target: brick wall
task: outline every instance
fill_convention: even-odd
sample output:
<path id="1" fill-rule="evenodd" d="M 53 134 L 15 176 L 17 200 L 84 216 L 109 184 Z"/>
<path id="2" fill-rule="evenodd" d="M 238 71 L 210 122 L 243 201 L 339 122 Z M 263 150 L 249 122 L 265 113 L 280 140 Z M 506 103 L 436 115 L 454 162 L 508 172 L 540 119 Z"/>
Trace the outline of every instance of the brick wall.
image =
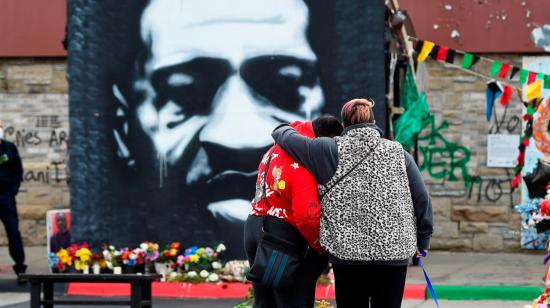
<path id="1" fill-rule="evenodd" d="M 421 140 L 418 145 L 425 151 L 420 156 L 420 164 L 424 166 L 423 173 L 433 198 L 436 225 L 432 248 L 445 250 L 514 251 L 519 249 L 519 215 L 514 213 L 512 206 L 519 202 L 519 192 L 510 192 L 511 169 L 486 168 L 486 146 L 488 130 L 494 122 L 488 123 L 485 119 L 485 80 L 430 60 L 426 64 L 426 77 L 425 82 L 430 108 L 435 117 L 434 144 L 430 145 L 428 140 Z M 46 244 L 45 227 L 45 211 L 54 208 L 67 208 L 69 204 L 69 193 L 65 171 L 68 134 L 68 104 L 65 59 L 0 59 L 0 117 L 9 128 L 6 139 L 17 142 L 23 159 L 25 170 L 25 180 L 18 198 L 18 206 L 24 240 L 27 245 L 42 245 Z M 514 97 L 500 131 L 508 134 L 506 126 L 510 124 L 512 115 L 522 115 L 519 101 Z M 521 57 L 510 55 L 499 59 L 520 65 Z M 450 175 L 452 158 L 451 154 L 455 155 L 454 180 Z M 0 245 L 6 245 L 6 237 L 0 227 Z M 497 105 L 497 116 L 502 119 L 504 108 Z M 438 128 L 443 120 L 448 121 L 448 128 Z M 474 180 L 469 183 L 463 177 L 463 171 Z M 511 133 L 519 133 L 522 125 L 518 125 Z M 471 154 L 466 162 L 464 148 Z M 422 135 L 429 136 L 431 129 L 426 129 Z M 480 71 L 489 71 L 480 63 Z M 438 131 L 443 140 L 436 135 Z M 431 159 L 426 158 L 428 152 Z"/>
<path id="2" fill-rule="evenodd" d="M 4 122 L 6 139 L 12 141 L 18 146 L 24 167 L 24 179 L 17 198 L 21 232 L 26 245 L 46 245 L 45 212 L 50 209 L 69 207 L 69 189 L 67 183 L 65 164 L 67 157 L 67 142 L 69 137 L 68 110 L 68 87 L 66 77 L 66 59 L 0 59 L 0 117 Z M 4 228 L 0 228 L 0 245 L 7 245 Z"/>

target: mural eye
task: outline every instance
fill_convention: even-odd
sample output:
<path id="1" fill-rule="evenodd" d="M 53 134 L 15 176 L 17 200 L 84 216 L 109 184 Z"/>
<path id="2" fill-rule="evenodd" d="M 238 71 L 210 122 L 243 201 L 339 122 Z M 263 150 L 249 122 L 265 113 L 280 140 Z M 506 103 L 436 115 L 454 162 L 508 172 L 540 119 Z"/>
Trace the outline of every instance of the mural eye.
<path id="1" fill-rule="evenodd" d="M 170 76 L 167 81 L 168 85 L 173 87 L 184 86 L 192 84 L 194 80 L 193 77 L 186 74 L 180 73 L 175 73 Z"/>
<path id="2" fill-rule="evenodd" d="M 156 97 L 155 106 L 160 109 L 169 102 L 173 102 L 180 106 L 184 115 L 205 114 L 210 110 L 213 98 L 218 89 L 232 72 L 230 65 L 224 60 L 209 58 L 196 58 L 188 62 L 160 69 L 154 73 L 151 79 L 156 93 Z"/>
<path id="3" fill-rule="evenodd" d="M 279 74 L 283 77 L 288 78 L 292 78 L 296 80 L 298 80 L 301 76 L 302 78 L 303 73 L 302 69 L 298 66 L 294 65 L 290 65 L 290 66 L 283 67 L 279 70 Z"/>
<path id="4" fill-rule="evenodd" d="M 315 63 L 312 61 L 286 56 L 263 56 L 247 60 L 241 67 L 240 73 L 242 77 L 246 82 L 258 95 L 262 96 L 269 101 L 275 106 L 290 112 L 298 112 L 305 98 L 300 92 L 300 88 L 304 87 L 311 87 L 315 86 L 317 79 L 317 73 Z"/>

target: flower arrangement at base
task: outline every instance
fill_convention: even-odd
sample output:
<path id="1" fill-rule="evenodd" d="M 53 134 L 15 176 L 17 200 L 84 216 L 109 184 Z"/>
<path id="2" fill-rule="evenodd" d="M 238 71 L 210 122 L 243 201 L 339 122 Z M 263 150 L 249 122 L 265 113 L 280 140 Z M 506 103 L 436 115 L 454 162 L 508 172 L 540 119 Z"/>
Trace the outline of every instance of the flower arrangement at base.
<path id="1" fill-rule="evenodd" d="M 534 301 L 532 307 L 535 308 L 547 308 L 550 303 L 550 287 L 547 287 L 543 293 L 536 299 Z"/>
<path id="2" fill-rule="evenodd" d="M 144 254 L 144 261 L 145 273 L 149 273 L 154 271 L 153 265 L 160 255 L 159 250 L 159 246 L 157 243 L 149 242 L 145 242 L 141 243 L 140 246 L 141 250 L 143 250 Z"/>
<path id="3" fill-rule="evenodd" d="M 141 248 L 137 248 L 133 250 L 126 248 L 121 251 L 121 259 L 124 269 L 124 273 L 145 273 L 145 268 L 144 264 L 145 262 L 145 253 Z"/>
<path id="4" fill-rule="evenodd" d="M 75 251 L 75 268 L 77 271 L 81 271 L 85 273 L 89 273 L 89 266 L 91 265 L 92 261 L 92 253 L 87 244 L 85 244 Z"/>
<path id="5" fill-rule="evenodd" d="M 248 261 L 233 260 L 226 263 L 224 267 L 220 270 L 221 276 L 221 280 L 229 282 L 246 282 L 246 275 L 250 269 L 250 266 Z"/>
<path id="6" fill-rule="evenodd" d="M 117 273 L 148 273 L 154 270 L 163 276 L 163 280 L 178 282 L 207 283 L 216 283 L 223 281 L 245 282 L 244 276 L 249 269 L 247 261 L 232 261 L 225 264 L 220 257 L 226 249 L 225 244 L 220 244 L 210 247 L 193 246 L 182 251 L 180 242 L 174 242 L 159 251 L 159 244 L 151 242 L 144 242 L 134 249 L 128 248 L 118 249 L 112 245 L 104 244 L 100 250 L 96 251 L 90 248 L 88 244 L 73 244 L 69 247 L 48 255 L 48 262 L 54 272 L 60 272 L 75 271 L 88 273 L 92 269 L 94 274 L 110 272 Z"/>
<path id="7" fill-rule="evenodd" d="M 118 250 L 112 245 L 104 245 L 103 251 L 103 255 L 108 269 L 113 271 L 115 273 L 117 268 L 120 269 L 122 265 L 121 254 L 122 253 Z"/>

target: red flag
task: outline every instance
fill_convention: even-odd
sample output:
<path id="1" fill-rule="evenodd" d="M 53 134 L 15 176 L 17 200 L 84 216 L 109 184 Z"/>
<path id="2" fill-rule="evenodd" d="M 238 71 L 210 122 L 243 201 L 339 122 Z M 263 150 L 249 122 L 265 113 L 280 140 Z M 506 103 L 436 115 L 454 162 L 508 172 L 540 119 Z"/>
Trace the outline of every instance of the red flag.
<path id="1" fill-rule="evenodd" d="M 504 85 L 504 90 L 500 100 L 501 105 L 506 106 L 510 101 L 514 92 L 512 87 L 508 85 Z M 502 78 L 504 78 L 503 76 Z"/>
<path id="2" fill-rule="evenodd" d="M 536 79 L 537 74 L 538 73 L 529 71 L 527 84 L 529 84 L 533 83 Z"/>
<path id="3" fill-rule="evenodd" d="M 506 63 L 503 63 L 498 73 L 498 77 L 503 79 L 506 78 L 507 75 L 510 69 L 510 64 Z"/>
<path id="4" fill-rule="evenodd" d="M 437 58 L 435 58 L 439 61 L 446 61 L 448 51 L 448 47 L 440 45 L 437 54 Z"/>
<path id="5" fill-rule="evenodd" d="M 512 184 L 511 184 L 513 188 L 514 188 L 518 187 L 521 181 L 521 173 L 518 173 L 512 182 Z"/>

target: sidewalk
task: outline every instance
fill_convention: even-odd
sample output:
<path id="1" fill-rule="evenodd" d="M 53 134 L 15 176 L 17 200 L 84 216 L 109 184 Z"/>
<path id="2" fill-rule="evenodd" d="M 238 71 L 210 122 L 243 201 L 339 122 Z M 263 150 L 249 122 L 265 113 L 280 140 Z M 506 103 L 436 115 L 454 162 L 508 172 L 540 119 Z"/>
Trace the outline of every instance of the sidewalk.
<path id="1" fill-rule="evenodd" d="M 504 286 L 496 289 L 501 293 L 492 293 L 507 296 L 516 293 L 523 296 L 521 303 L 528 304 L 528 300 L 534 299 L 538 294 L 531 298 L 531 293 L 538 293 L 538 288 L 542 288 L 542 277 L 544 273 L 545 267 L 542 263 L 543 257 L 543 252 L 536 254 L 530 252 L 515 254 L 494 254 L 431 252 L 425 262 L 425 266 L 436 289 L 440 298 L 457 299 L 462 298 L 453 298 L 456 294 L 463 295 L 473 291 L 476 295 L 470 299 L 482 299 L 488 286 Z M 12 298 L 15 303 L 27 298 L 20 293 L 27 292 L 28 286 L 19 287 L 14 281 L 15 277 L 11 272 L 10 261 L 7 247 L 0 247 L 0 302 L 6 302 Z M 45 247 L 28 247 L 26 250 L 29 269 L 29 273 L 48 272 L 47 260 Z M 420 267 L 410 267 L 408 271 L 407 284 L 426 284 Z M 431 307 L 429 301 L 407 301 L 403 307 Z M 504 307 L 522 307 L 518 302 L 508 304 Z M 458 307 L 458 302 L 449 302 L 445 307 Z M 502 298 L 486 298 L 489 299 L 513 299 L 508 297 Z M 481 292 L 477 286 L 486 286 Z M 498 302 L 495 307 L 499 306 Z"/>

